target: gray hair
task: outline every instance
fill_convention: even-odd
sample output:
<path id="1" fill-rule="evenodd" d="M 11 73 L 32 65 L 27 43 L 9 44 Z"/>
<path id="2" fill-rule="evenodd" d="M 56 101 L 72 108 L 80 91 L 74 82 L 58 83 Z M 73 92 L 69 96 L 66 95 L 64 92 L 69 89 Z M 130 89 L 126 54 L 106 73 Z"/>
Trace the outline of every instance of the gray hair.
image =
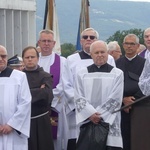
<path id="1" fill-rule="evenodd" d="M 93 28 L 87 28 L 81 32 L 81 36 L 79 37 L 82 37 L 84 33 L 84 32 L 89 31 L 93 31 L 96 35 L 96 39 L 99 39 L 99 33 Z"/>
<path id="2" fill-rule="evenodd" d="M 137 35 L 133 34 L 129 34 L 125 36 L 123 42 L 125 42 L 126 38 L 131 37 L 135 37 L 137 45 L 138 43 L 139 45 L 139 37 Z"/>
<path id="3" fill-rule="evenodd" d="M 54 32 L 53 31 L 48 29 L 43 29 L 45 30 L 41 30 L 39 33 L 39 39 L 42 33 L 48 34 L 52 34 L 54 37 Z"/>
<path id="4" fill-rule="evenodd" d="M 118 45 L 120 47 L 117 41 L 112 41 L 108 43 L 108 51 L 116 50 Z"/>

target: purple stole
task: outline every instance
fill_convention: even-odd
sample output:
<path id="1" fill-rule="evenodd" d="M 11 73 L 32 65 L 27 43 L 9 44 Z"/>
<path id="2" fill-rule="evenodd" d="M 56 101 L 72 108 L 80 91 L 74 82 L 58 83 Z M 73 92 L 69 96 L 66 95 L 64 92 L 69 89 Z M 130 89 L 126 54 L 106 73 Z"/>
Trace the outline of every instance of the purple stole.
<path id="1" fill-rule="evenodd" d="M 143 50 L 139 55 L 140 56 L 144 58 L 145 58 L 145 54 L 147 49 Z"/>
<path id="2" fill-rule="evenodd" d="M 55 55 L 55 59 L 54 62 L 50 67 L 50 72 L 53 76 L 53 89 L 56 88 L 57 84 L 59 83 L 60 75 L 60 55 L 59 57 L 56 53 Z"/>
<path id="3" fill-rule="evenodd" d="M 59 57 L 56 53 L 55 56 L 54 62 L 50 67 L 50 74 L 52 74 L 53 78 L 53 89 L 56 88 L 57 84 L 59 83 L 60 75 L 60 55 Z M 57 139 L 57 135 L 58 121 L 58 114 L 55 110 L 51 110 L 50 120 L 52 125 L 52 131 L 53 139 Z"/>

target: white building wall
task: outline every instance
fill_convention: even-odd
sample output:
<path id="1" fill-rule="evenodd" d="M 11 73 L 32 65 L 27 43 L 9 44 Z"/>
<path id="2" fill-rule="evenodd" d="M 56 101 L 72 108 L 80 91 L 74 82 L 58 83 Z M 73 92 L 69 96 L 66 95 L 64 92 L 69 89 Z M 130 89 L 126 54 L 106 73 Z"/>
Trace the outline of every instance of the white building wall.
<path id="1" fill-rule="evenodd" d="M 34 0 L 0 0 L 0 45 L 2 45 L 6 47 L 7 48 L 9 57 L 11 57 L 17 54 L 20 56 L 21 56 L 22 51 L 25 47 L 30 45 L 35 46 L 36 44 L 36 1 Z"/>

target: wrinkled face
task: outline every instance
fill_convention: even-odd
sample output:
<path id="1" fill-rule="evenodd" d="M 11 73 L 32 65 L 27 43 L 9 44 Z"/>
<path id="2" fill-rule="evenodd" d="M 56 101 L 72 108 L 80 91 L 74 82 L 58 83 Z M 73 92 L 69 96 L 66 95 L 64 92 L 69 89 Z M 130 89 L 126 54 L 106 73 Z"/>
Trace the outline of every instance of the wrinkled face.
<path id="1" fill-rule="evenodd" d="M 55 40 L 54 42 L 53 35 L 52 34 L 42 33 L 41 32 L 40 38 L 38 42 L 38 44 L 41 50 L 41 52 L 43 56 L 47 56 L 51 54 L 53 49 L 55 45 Z"/>
<path id="2" fill-rule="evenodd" d="M 150 51 L 150 29 L 147 29 L 149 30 L 145 31 L 144 36 L 144 41 L 146 46 Z"/>
<path id="3" fill-rule="evenodd" d="M 93 60 L 95 65 L 100 66 L 105 64 L 106 63 L 107 63 L 108 58 L 108 54 L 107 49 L 105 44 L 101 43 L 98 43 L 94 45 L 93 46 L 91 53 L 91 56 Z"/>
<path id="4" fill-rule="evenodd" d="M 4 48 L 0 46 L 0 71 L 2 71 L 6 68 L 7 64 L 7 52 Z"/>
<path id="5" fill-rule="evenodd" d="M 125 55 L 130 58 L 134 57 L 136 55 L 137 51 L 137 49 L 138 49 L 140 44 L 137 44 L 136 42 L 136 38 L 134 37 L 127 37 L 124 42 L 123 45 L 123 47 L 125 51 Z"/>
<path id="6" fill-rule="evenodd" d="M 119 59 L 122 54 L 120 47 L 117 45 L 117 49 L 112 51 L 111 55 L 112 55 L 115 60 Z"/>
<path id="7" fill-rule="evenodd" d="M 96 35 L 96 33 L 94 31 L 90 30 L 89 31 L 85 31 L 82 36 L 81 39 L 80 43 L 81 43 L 83 50 L 84 50 L 88 53 L 90 53 L 90 46 L 93 42 L 97 40 Z"/>
<path id="8" fill-rule="evenodd" d="M 37 67 L 38 61 L 39 60 L 36 53 L 35 49 L 28 49 L 24 54 L 23 60 L 25 68 L 27 69 L 25 70 L 33 70 Z"/>

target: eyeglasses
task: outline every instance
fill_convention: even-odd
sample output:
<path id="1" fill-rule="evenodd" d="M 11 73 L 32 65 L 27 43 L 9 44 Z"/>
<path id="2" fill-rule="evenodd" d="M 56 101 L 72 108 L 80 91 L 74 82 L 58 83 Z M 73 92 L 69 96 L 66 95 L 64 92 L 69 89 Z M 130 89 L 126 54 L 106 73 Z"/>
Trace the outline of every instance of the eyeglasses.
<path id="1" fill-rule="evenodd" d="M 129 46 L 135 46 L 137 44 L 135 43 L 130 43 L 127 42 L 123 43 L 124 45 Z"/>
<path id="2" fill-rule="evenodd" d="M 47 43 L 45 42 L 50 43 L 54 42 L 55 41 L 49 40 L 39 40 L 43 43 Z"/>
<path id="3" fill-rule="evenodd" d="M 86 38 L 87 40 L 89 36 L 90 40 L 93 40 L 97 37 L 90 35 L 91 36 L 85 35 L 83 35 L 82 38 L 86 40 Z"/>
<path id="4" fill-rule="evenodd" d="M 0 56 L 2 59 L 6 59 L 7 55 L 0 55 Z"/>

